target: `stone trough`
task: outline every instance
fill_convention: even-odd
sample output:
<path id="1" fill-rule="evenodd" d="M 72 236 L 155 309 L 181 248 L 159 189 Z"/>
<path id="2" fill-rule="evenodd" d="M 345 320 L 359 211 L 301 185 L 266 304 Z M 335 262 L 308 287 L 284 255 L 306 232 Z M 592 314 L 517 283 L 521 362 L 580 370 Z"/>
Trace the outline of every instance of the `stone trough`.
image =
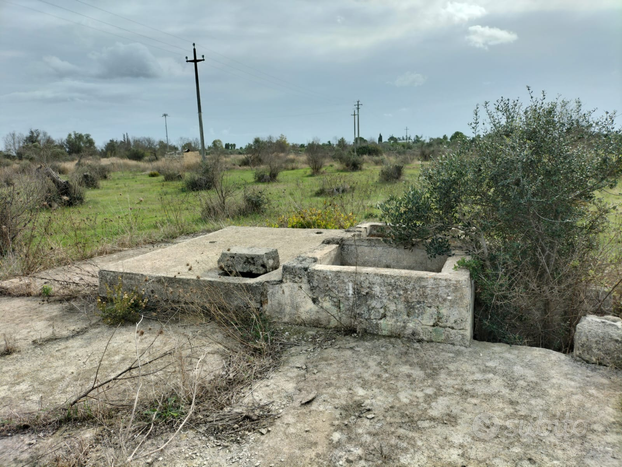
<path id="1" fill-rule="evenodd" d="M 473 323 L 473 286 L 468 271 L 454 268 L 459 257 L 443 257 L 429 258 L 424 250 L 408 250 L 389 245 L 379 234 L 381 224 L 363 224 L 349 230 L 316 230 L 231 227 L 126 261 L 115 264 L 100 271 L 100 294 L 104 295 L 121 281 L 125 290 L 140 292 L 152 300 L 199 303 L 225 307 L 246 308 L 250 306 L 260 308 L 276 322 L 323 327 L 340 327 L 382 335 L 406 337 L 421 341 L 441 342 L 464 346 L 470 346 Z"/>

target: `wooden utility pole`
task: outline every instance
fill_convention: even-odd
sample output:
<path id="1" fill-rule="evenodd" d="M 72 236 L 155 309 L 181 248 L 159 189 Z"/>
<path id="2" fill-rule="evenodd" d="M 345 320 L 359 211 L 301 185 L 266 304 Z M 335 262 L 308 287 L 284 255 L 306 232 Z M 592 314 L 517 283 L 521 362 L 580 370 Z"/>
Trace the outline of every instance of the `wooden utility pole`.
<path id="1" fill-rule="evenodd" d="M 357 138 L 357 114 L 355 109 L 352 115 L 354 118 L 354 139 L 355 155 L 357 152 L 358 141 Z"/>
<path id="2" fill-rule="evenodd" d="M 362 105 L 358 99 L 356 104 L 357 116 L 357 141 L 358 143 L 358 138 L 360 138 L 360 108 Z"/>
<path id="3" fill-rule="evenodd" d="M 193 59 L 190 61 L 186 55 L 186 62 L 194 63 L 195 79 L 197 97 L 198 113 L 200 134 L 201 150 L 201 157 L 203 164 L 206 161 L 204 135 L 203 128 L 202 115 L 200 95 L 200 91 L 198 73 L 198 63 L 204 61 L 204 55 L 202 55 L 202 59 L 197 59 L 197 55 L 196 50 L 195 43 L 193 43 Z"/>
<path id="4" fill-rule="evenodd" d="M 169 142 L 167 124 L 167 120 L 168 114 L 166 113 L 165 112 L 162 116 L 165 120 L 166 141 L 166 145 L 165 156 L 168 151 L 169 149 Z"/>

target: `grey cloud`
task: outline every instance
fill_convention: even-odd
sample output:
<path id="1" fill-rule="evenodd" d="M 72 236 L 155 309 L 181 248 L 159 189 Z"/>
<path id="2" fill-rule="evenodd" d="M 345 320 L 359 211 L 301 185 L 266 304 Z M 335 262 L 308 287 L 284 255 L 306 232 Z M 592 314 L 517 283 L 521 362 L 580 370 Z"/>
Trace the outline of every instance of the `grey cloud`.
<path id="1" fill-rule="evenodd" d="M 36 89 L 29 91 L 20 91 L 10 93 L 0 96 L 0 100 L 12 102 L 49 102 L 53 103 L 66 102 L 93 102 L 97 101 L 110 102 L 126 102 L 133 95 L 132 90 L 128 87 L 109 86 L 95 83 L 89 83 L 73 80 L 63 80 L 48 85 L 44 88 Z"/>
<path id="2" fill-rule="evenodd" d="M 82 74 L 83 72 L 79 67 L 61 59 L 55 56 L 46 56 L 42 59 L 50 69 L 56 74 L 61 77 L 74 76 Z"/>
<path id="3" fill-rule="evenodd" d="M 127 78 L 156 78 L 162 76 L 163 71 L 157 60 L 152 54 L 147 47 L 139 43 L 127 44 L 116 43 L 115 46 L 104 48 L 102 52 L 94 52 L 88 55 L 95 63 L 95 67 L 93 71 L 93 76 L 104 79 Z"/>

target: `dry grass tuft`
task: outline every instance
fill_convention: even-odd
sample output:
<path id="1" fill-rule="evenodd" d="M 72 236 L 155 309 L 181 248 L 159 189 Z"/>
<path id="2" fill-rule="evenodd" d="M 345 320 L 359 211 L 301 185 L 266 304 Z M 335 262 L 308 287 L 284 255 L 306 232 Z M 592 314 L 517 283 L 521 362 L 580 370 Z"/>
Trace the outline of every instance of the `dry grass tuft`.
<path id="1" fill-rule="evenodd" d="M 8 335 L 4 332 L 3 337 L 4 345 L 0 351 L 0 356 L 10 355 L 17 352 L 18 350 L 15 337 L 12 335 Z"/>

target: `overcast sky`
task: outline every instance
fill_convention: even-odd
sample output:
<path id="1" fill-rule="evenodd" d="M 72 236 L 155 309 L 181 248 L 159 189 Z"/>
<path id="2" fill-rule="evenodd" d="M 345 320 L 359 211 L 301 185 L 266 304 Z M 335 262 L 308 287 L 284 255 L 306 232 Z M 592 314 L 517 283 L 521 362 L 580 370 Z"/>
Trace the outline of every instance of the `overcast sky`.
<path id="1" fill-rule="evenodd" d="M 215 139 L 244 145 L 256 136 L 285 134 L 290 141 L 306 142 L 317 136 L 324 141 L 343 136 L 353 140 L 353 103 L 361 101 L 360 133 L 362 137 L 403 136 L 406 131 L 426 137 L 448 135 L 457 130 L 470 134 L 469 125 L 475 105 L 505 97 L 528 99 L 526 86 L 568 99 L 580 98 L 586 108 L 622 112 L 622 0 L 476 0 L 471 2 L 424 0 L 190 0 L 137 2 L 112 0 L 0 0 L 0 138 L 11 131 L 24 132 L 37 127 L 60 139 L 72 131 L 91 133 L 99 147 L 111 138 L 120 139 L 123 133 L 165 139 L 163 112 L 168 114 L 169 139 L 176 143 L 180 137 L 199 137 L 193 66 L 184 59 L 192 54 L 192 41 L 206 60 L 198 65 L 207 144 Z"/>

